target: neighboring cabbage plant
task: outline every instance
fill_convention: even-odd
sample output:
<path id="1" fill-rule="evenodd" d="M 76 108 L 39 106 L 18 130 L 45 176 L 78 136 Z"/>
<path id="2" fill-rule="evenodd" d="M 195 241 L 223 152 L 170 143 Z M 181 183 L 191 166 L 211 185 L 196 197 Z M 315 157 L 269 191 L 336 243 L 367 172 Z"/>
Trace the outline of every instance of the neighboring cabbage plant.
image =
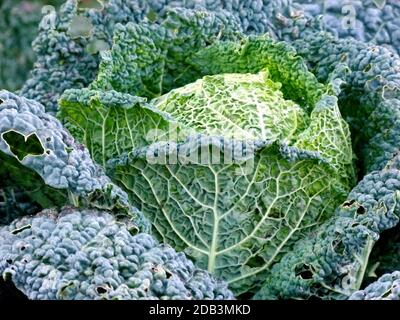
<path id="1" fill-rule="evenodd" d="M 0 273 L 3 278 L 9 280 L 30 299 L 37 300 L 95 300 L 114 299 L 126 300 L 149 299 L 178 299 L 182 300 L 197 299 L 234 299 L 233 295 L 227 288 L 226 283 L 214 279 L 206 271 L 196 268 L 184 254 L 175 252 L 171 247 L 157 242 L 150 234 L 138 233 L 136 227 L 128 220 L 119 222 L 110 212 L 67 207 L 60 210 L 45 210 L 34 216 L 20 218 L 6 226 L 0 227 Z"/>
<path id="2" fill-rule="evenodd" d="M 153 232 L 160 239 L 193 258 L 198 266 L 227 281 L 237 296 L 250 291 L 261 284 L 271 266 L 290 250 L 297 239 L 305 236 L 331 215 L 337 205 L 343 201 L 353 185 L 355 176 L 349 128 L 339 113 L 336 95 L 340 90 L 340 80 L 332 78 L 328 85 L 321 85 L 291 48 L 264 36 L 241 37 L 237 40 L 219 38 L 209 42 L 202 35 L 195 23 L 175 27 L 176 32 L 171 33 L 159 26 L 156 34 L 150 24 L 118 26 L 112 50 L 104 54 L 97 81 L 88 89 L 66 91 L 60 101 L 61 109 L 59 115 L 78 139 L 87 145 L 96 160 L 108 166 L 111 177 L 129 193 L 132 204 L 140 208 L 153 224 Z M 179 33 L 196 34 L 199 42 L 183 42 L 175 35 Z M 154 99 L 146 102 L 145 97 Z"/>

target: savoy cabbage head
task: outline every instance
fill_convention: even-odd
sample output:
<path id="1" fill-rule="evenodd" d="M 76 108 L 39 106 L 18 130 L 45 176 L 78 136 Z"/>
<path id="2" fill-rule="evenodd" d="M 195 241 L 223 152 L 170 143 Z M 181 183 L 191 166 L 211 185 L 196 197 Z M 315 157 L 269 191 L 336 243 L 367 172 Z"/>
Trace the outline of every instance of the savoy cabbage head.
<path id="1" fill-rule="evenodd" d="M 344 200 L 354 183 L 355 173 L 349 128 L 341 116 L 337 103 L 341 81 L 333 77 L 327 85 L 319 83 L 301 58 L 288 46 L 264 36 L 240 36 L 234 34 L 205 41 L 205 35 L 219 25 L 219 16 L 198 12 L 208 18 L 209 28 L 193 19 L 186 23 L 187 10 L 176 10 L 170 14 L 176 22 L 173 34 L 158 26 L 159 33 L 150 32 L 153 27 L 148 23 L 118 26 L 112 50 L 105 53 L 97 80 L 87 89 L 67 91 L 62 95 L 60 116 L 74 135 L 88 146 L 96 160 L 107 164 L 110 175 L 115 182 L 128 192 L 131 202 L 140 209 L 153 224 L 153 232 L 160 239 L 193 258 L 198 266 L 227 281 L 236 294 L 246 293 L 261 284 L 269 270 L 296 241 L 306 235 L 329 217 L 336 206 Z M 175 35 L 179 33 L 197 35 L 199 41 L 181 42 Z M 117 144 L 115 139 L 123 136 L 122 131 L 129 134 Z"/>

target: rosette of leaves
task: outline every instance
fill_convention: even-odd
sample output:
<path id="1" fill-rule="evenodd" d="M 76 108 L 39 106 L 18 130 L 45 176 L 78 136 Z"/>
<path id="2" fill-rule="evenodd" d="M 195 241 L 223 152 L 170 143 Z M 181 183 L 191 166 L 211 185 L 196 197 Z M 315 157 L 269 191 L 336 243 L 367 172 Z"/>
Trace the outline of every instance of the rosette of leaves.
<path id="1" fill-rule="evenodd" d="M 328 85 L 320 84 L 290 47 L 265 37 L 208 38 L 203 36 L 208 24 L 213 26 L 217 20 L 210 15 L 205 24 L 175 24 L 172 33 L 169 26 L 157 26 L 157 33 L 149 23 L 118 26 L 112 50 L 104 54 L 97 80 L 87 89 L 66 91 L 60 101 L 61 109 L 59 115 L 73 134 L 87 146 L 96 160 L 108 166 L 111 178 L 128 192 L 131 202 L 142 210 L 152 223 L 154 234 L 161 240 L 192 257 L 197 265 L 226 280 L 237 295 L 253 290 L 262 282 L 266 273 L 298 239 L 305 236 L 330 216 L 336 206 L 343 201 L 354 182 L 353 156 L 349 129 L 339 112 L 336 95 L 339 91 L 340 80 L 332 78 Z M 181 41 L 180 34 L 193 35 L 192 42 Z"/>

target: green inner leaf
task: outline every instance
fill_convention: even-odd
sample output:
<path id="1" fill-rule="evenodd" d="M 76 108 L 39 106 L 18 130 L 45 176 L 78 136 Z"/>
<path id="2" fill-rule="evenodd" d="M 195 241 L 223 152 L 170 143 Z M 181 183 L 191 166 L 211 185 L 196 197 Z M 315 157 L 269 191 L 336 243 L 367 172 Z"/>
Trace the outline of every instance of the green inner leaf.
<path id="1" fill-rule="evenodd" d="M 193 83 L 172 91 L 150 102 L 157 108 L 169 114 L 177 120 L 203 134 L 216 135 L 239 139 L 270 140 L 275 140 L 284 138 L 291 141 L 297 133 L 303 129 L 308 121 L 308 116 L 302 108 L 290 100 L 285 100 L 281 91 L 281 84 L 273 82 L 269 77 L 268 72 L 261 72 L 257 74 L 224 74 L 212 76 L 207 76 Z"/>
<path id="2" fill-rule="evenodd" d="M 300 153 L 298 149 L 276 145 L 250 144 L 246 142 L 231 141 L 223 138 L 204 138 L 190 138 L 184 144 L 160 143 L 136 151 L 111 163 L 113 179 L 127 190 L 133 203 L 140 208 L 151 221 L 160 239 L 178 250 L 183 250 L 194 259 L 199 266 L 228 281 L 232 290 L 238 294 L 248 291 L 262 281 L 269 269 L 294 243 L 331 214 L 336 206 L 345 198 L 348 188 L 337 177 L 336 172 L 315 153 L 309 152 Z"/>

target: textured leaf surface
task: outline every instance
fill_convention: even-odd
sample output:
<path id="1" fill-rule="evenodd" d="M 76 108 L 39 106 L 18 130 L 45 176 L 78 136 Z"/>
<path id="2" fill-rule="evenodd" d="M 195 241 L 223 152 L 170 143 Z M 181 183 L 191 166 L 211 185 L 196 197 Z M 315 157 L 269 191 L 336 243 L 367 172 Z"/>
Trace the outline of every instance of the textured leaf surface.
<path id="1" fill-rule="evenodd" d="M 112 90 L 152 98 L 175 88 L 194 81 L 198 78 L 197 73 L 187 67 L 186 60 L 198 50 L 219 40 L 232 39 L 237 39 L 241 30 L 240 25 L 235 17 L 222 10 L 209 11 L 203 10 L 189 10 L 181 8 L 176 8 L 169 11 L 164 21 L 160 24 L 145 22 L 139 24 L 131 23 L 116 26 L 113 40 L 114 44 L 111 51 L 103 53 L 97 80 L 91 85 L 92 89 Z"/>
<path id="2" fill-rule="evenodd" d="M 265 71 L 255 75 L 251 74 L 225 74 L 213 76 L 207 76 L 202 79 L 178 89 L 173 90 L 169 93 L 150 102 L 157 108 L 170 114 L 178 121 L 204 135 L 219 135 L 240 140 L 285 141 L 301 149 L 317 151 L 324 157 L 347 179 L 354 176 L 352 165 L 352 151 L 350 135 L 347 126 L 343 120 L 337 107 L 337 100 L 334 96 L 324 95 L 317 104 L 310 117 L 300 106 L 289 100 L 285 100 L 280 89 L 286 84 L 274 83 Z"/>
<path id="3" fill-rule="evenodd" d="M 381 277 L 375 282 L 371 284 L 363 290 L 357 291 L 352 294 L 349 299 L 352 300 L 394 300 L 398 301 L 400 298 L 400 271 L 396 271 L 390 274 L 386 274 Z"/>
<path id="4" fill-rule="evenodd" d="M 110 212 L 66 207 L 60 210 L 45 210 L 32 217 L 25 217 L 15 220 L 9 225 L 0 228 L 0 273 L 3 278 L 11 279 L 17 288 L 24 292 L 32 300 L 100 300 L 177 299 L 185 300 L 196 299 L 234 299 L 233 295 L 227 288 L 226 283 L 216 280 L 205 271 L 198 268 L 182 253 L 178 253 L 170 247 L 159 243 L 150 235 L 145 233 L 133 234 L 132 223 L 127 219 L 123 222 L 116 220 Z"/>
<path id="5" fill-rule="evenodd" d="M 164 139 L 163 133 L 168 132 L 168 139 L 176 141 L 186 134 L 179 134 L 183 126 L 204 134 L 226 135 L 230 137 L 265 139 L 283 139 L 292 140 L 294 135 L 306 126 L 308 114 L 329 88 L 318 82 L 313 74 L 309 72 L 303 60 L 295 55 L 292 49 L 283 43 L 277 43 L 267 37 L 249 37 L 236 42 L 219 40 L 200 50 L 195 42 L 190 45 L 194 47 L 189 49 L 189 44 L 175 44 L 174 50 L 178 52 L 188 50 L 194 53 L 183 60 L 186 77 L 173 85 L 196 80 L 207 74 L 217 75 L 173 91 L 150 102 L 151 107 L 144 103 L 144 99 L 109 90 L 110 86 L 119 90 L 146 95 L 146 90 L 136 83 L 149 79 L 157 83 L 159 68 L 151 69 L 139 64 L 132 52 L 131 42 L 144 43 L 148 36 L 155 37 L 154 33 L 137 34 L 137 28 L 145 28 L 147 24 L 131 25 L 119 28 L 124 37 L 119 37 L 110 53 L 110 59 L 104 58 L 104 65 L 98 80 L 92 87 L 100 87 L 97 89 L 67 90 L 60 101 L 61 111 L 58 115 L 67 122 L 67 126 L 78 140 L 87 145 L 93 157 L 102 164 L 108 160 L 132 149 L 150 143 L 145 137 L 154 136 L 153 141 Z M 165 72 L 162 77 L 169 77 L 176 73 L 174 61 L 166 59 Z M 165 44 L 161 42 L 152 45 L 141 58 L 152 57 L 151 50 L 162 50 Z M 225 76 L 224 73 L 257 73 L 263 70 L 265 75 L 235 75 Z M 198 90 L 198 95 L 188 94 L 187 90 L 195 90 L 200 86 L 206 90 Z M 170 114 L 179 124 L 173 124 L 174 119 L 156 111 L 157 108 Z M 187 107 L 189 99 L 193 107 L 190 112 Z M 226 108 L 225 115 L 221 113 L 221 108 Z M 228 99 L 227 103 L 217 102 L 224 99 Z M 177 99 L 181 107 L 174 104 Z M 124 59 L 129 53 L 132 57 Z M 242 107 L 243 102 L 247 108 Z"/>
<path id="6" fill-rule="evenodd" d="M 294 9 L 290 0 L 271 0 L 264 2 L 260 0 L 248 1 L 225 1 L 187 0 L 111 0 L 105 1 L 103 10 L 95 9 L 79 10 L 76 0 L 66 0 L 59 13 L 46 15 L 40 25 L 38 37 L 34 41 L 33 49 L 38 58 L 31 77 L 25 84 L 22 90 L 22 94 L 43 104 L 48 112 L 56 112 L 58 108 L 57 102 L 61 94 L 67 89 L 86 87 L 95 78 L 98 70 L 100 57 L 99 52 L 112 45 L 113 33 L 118 23 L 125 24 L 129 22 L 140 22 L 147 19 L 159 23 L 164 22 L 168 7 L 183 7 L 189 9 L 205 9 L 215 13 L 222 9 L 227 11 L 229 16 L 226 24 L 232 26 L 234 31 L 242 30 L 246 33 L 256 33 L 260 34 L 269 33 L 276 39 L 283 39 L 299 33 L 299 28 L 309 27 L 309 20 L 302 18 L 294 23 L 289 19 L 284 18 L 292 16 Z M 69 26 L 76 16 L 88 17 L 93 25 L 92 38 L 72 39 L 68 32 Z M 181 39 L 190 40 L 190 35 L 184 35 Z M 48 32 L 50 24 L 52 31 Z M 179 51 L 175 54 L 180 55 Z"/>
<path id="7" fill-rule="evenodd" d="M 180 127 L 168 114 L 163 113 L 146 103 L 145 99 L 127 94 L 119 93 L 115 91 L 100 91 L 85 89 L 79 90 L 68 90 L 64 93 L 60 102 L 60 111 L 58 115 L 67 122 L 66 126 L 76 139 L 82 142 L 86 145 L 92 156 L 99 163 L 105 165 L 108 160 L 136 147 L 142 147 L 154 141 L 167 140 L 174 137 L 178 138 Z"/>
<path id="8" fill-rule="evenodd" d="M 142 210 L 151 221 L 160 238 L 179 250 L 183 250 L 197 261 L 198 265 L 227 280 L 236 293 L 242 293 L 255 286 L 262 280 L 265 273 L 298 238 L 325 219 L 345 196 L 349 186 L 341 183 L 336 170 L 317 152 L 301 150 L 284 145 L 258 143 L 254 144 L 223 139 L 223 138 L 191 138 L 183 144 L 165 143 L 155 144 L 112 162 L 112 178 L 129 192 L 131 201 Z"/>
<path id="9" fill-rule="evenodd" d="M 348 299 L 355 291 L 359 290 L 368 271 L 368 262 L 375 243 L 379 238 L 381 233 L 396 226 L 399 222 L 400 212 L 398 203 L 400 198 L 400 159 L 397 155 L 382 171 L 375 171 L 365 176 L 351 192 L 345 202 L 337 208 L 336 213 L 332 218 L 322 225 L 309 237 L 299 240 L 292 251 L 285 255 L 280 262 L 273 266 L 271 273 L 267 276 L 264 286 L 256 295 L 256 299 L 307 299 L 314 297 L 325 299 Z"/>
<path id="10" fill-rule="evenodd" d="M 344 205 L 338 208 L 333 218 L 316 230 L 315 236 L 300 240 L 292 252 L 288 253 L 272 270 L 257 298 L 306 299 L 313 297 L 328 299 L 346 299 L 354 292 L 360 289 L 364 276 L 368 274 L 369 255 L 381 233 L 398 225 L 400 213 L 398 204 L 400 184 L 398 146 L 399 128 L 397 124 L 399 120 L 399 57 L 383 47 L 366 44 L 350 39 L 342 40 L 325 33 L 308 33 L 294 43 L 299 52 L 313 68 L 321 81 L 326 81 L 338 66 L 338 56 L 348 67 L 348 72 L 344 78 L 346 85 L 339 103 L 355 134 L 355 141 L 359 146 L 363 156 L 360 160 L 367 165 L 363 168 L 367 173 L 350 194 Z"/>
<path id="11" fill-rule="evenodd" d="M 375 44 L 389 48 L 398 53 L 400 52 L 400 3 L 396 0 L 300 0 L 296 0 L 292 2 L 311 17 L 315 17 L 319 15 L 323 15 L 323 28 L 340 38 L 354 38 L 362 42 L 371 42 Z"/>
<path id="12" fill-rule="evenodd" d="M 34 205 L 42 208 L 59 207 L 68 204 L 83 207 L 93 207 L 108 210 L 120 215 L 131 215 L 136 217 L 139 225 L 147 230 L 148 224 L 143 220 L 140 212 L 129 204 L 126 193 L 110 181 L 101 167 L 95 164 L 91 158 L 87 149 L 76 141 L 57 119 L 50 115 L 46 114 L 42 105 L 32 100 L 25 99 L 6 91 L 0 91 L 0 174 L 1 188 L 9 192 L 14 189 L 19 193 L 23 193 Z M 5 213 L 9 212 L 6 206 Z"/>
<path id="13" fill-rule="evenodd" d="M 230 73 L 255 73 L 267 69 L 269 73 L 271 80 L 282 84 L 281 90 L 285 98 L 296 102 L 310 112 L 321 96 L 327 89 L 323 84 L 319 83 L 314 74 L 309 71 L 307 66 L 302 58 L 296 54 L 292 47 L 282 42 L 277 42 L 266 36 L 251 36 L 242 38 L 241 41 L 223 41 L 217 42 L 199 50 L 187 60 L 188 65 L 202 75 Z"/>
<path id="14" fill-rule="evenodd" d="M 400 233 L 399 231 L 400 227 L 398 224 L 396 227 L 386 231 L 382 233 L 379 239 L 375 245 L 372 253 L 368 263 L 368 273 L 365 279 L 364 283 L 370 284 L 372 281 L 376 281 L 377 279 L 385 274 L 393 272 L 400 269 Z"/>
<path id="15" fill-rule="evenodd" d="M 305 127 L 308 117 L 306 113 L 300 106 L 289 100 L 285 100 L 281 91 L 281 84 L 273 82 L 269 77 L 267 72 L 262 72 L 258 74 L 225 74 L 205 77 L 193 83 L 172 91 L 161 97 L 150 102 L 157 108 L 168 113 L 179 121 L 203 134 L 216 135 L 221 134 L 225 136 L 238 139 L 261 140 L 273 140 L 285 138 L 289 141 L 301 130 Z"/>
<path id="16" fill-rule="evenodd" d="M 63 95 L 61 116 L 69 121 L 71 130 L 79 127 L 83 140 L 93 147 L 92 152 L 101 156 L 103 162 L 115 152 L 110 171 L 114 181 L 127 190 L 134 205 L 140 208 L 151 221 L 160 239 L 187 253 L 197 261 L 198 265 L 227 280 L 238 294 L 259 285 L 268 270 L 294 242 L 327 218 L 344 198 L 354 181 L 353 157 L 348 126 L 342 119 L 330 86 L 320 84 L 301 59 L 285 44 L 277 43 L 266 37 L 249 37 L 237 42 L 218 40 L 187 57 L 185 63 L 192 76 L 185 78 L 184 83 L 196 76 L 211 75 L 175 90 L 150 102 L 151 107 L 146 106 L 139 98 L 109 90 L 115 88 L 137 94 L 144 91 L 142 87 L 135 85 L 136 80 L 152 79 L 159 84 L 159 71 L 143 68 L 142 72 L 124 74 L 123 70 L 137 70 L 138 66 L 130 59 L 122 60 L 129 50 L 129 39 L 136 43 L 141 43 L 136 37 L 129 38 L 129 33 L 144 25 L 131 25 L 120 30 L 126 32 L 106 58 L 98 80 L 93 86 L 104 85 L 105 93 L 101 95 L 99 90 L 68 92 Z M 143 129 L 148 129 L 151 118 L 144 114 L 150 110 L 158 119 L 164 111 L 173 117 L 163 116 L 164 124 L 176 122 L 201 134 L 202 138 L 191 137 L 184 143 L 171 136 L 165 141 L 147 145 L 143 138 Z M 134 138 L 118 146 L 120 150 L 113 146 L 112 134 L 131 125 Z M 103 134 L 101 143 L 93 144 L 93 135 L 100 130 L 113 130 L 108 138 Z M 166 65 L 163 81 L 176 72 Z M 163 49 L 163 42 L 155 43 L 151 52 Z M 129 122 L 121 116 L 125 112 L 131 113 Z M 167 162 L 157 163 L 163 157 L 167 157 Z M 143 39 L 145 43 L 150 35 L 145 33 Z M 230 140 L 235 134 L 239 134 L 239 139 Z M 129 155 L 118 156 L 125 150 Z M 201 161 L 195 158 L 199 153 Z M 246 109 L 242 104 L 247 100 Z M 85 116 L 93 111 L 93 116 Z"/>
<path id="17" fill-rule="evenodd" d="M 340 95 L 339 104 L 343 116 L 351 127 L 355 144 L 355 150 L 359 155 L 365 173 L 383 169 L 387 162 L 393 158 L 399 151 L 399 128 L 397 124 L 400 95 L 400 61 L 399 57 L 386 48 L 349 39 L 338 39 L 327 33 L 305 33 L 301 38 L 293 43 L 301 56 L 312 66 L 319 80 L 325 82 L 330 78 L 331 74 L 336 72 L 338 68 L 342 68 L 341 63 L 337 64 L 339 56 L 342 63 L 346 65 L 347 72 L 338 74 L 346 82 Z"/>

